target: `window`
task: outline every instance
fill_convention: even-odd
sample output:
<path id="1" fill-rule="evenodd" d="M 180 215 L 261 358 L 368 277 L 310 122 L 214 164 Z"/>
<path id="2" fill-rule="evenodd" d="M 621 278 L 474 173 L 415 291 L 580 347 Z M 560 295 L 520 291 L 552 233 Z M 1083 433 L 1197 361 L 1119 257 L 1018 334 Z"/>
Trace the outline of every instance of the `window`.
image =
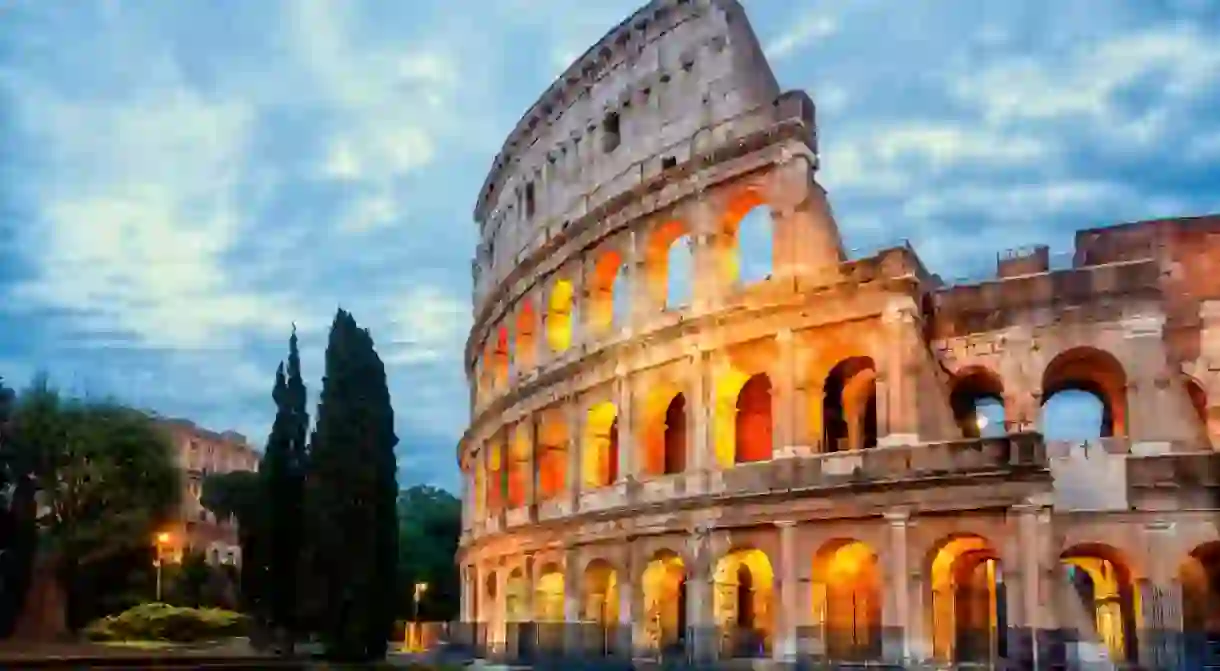
<path id="1" fill-rule="evenodd" d="M 533 182 L 527 182 L 525 190 L 525 210 L 527 218 L 531 218 L 534 216 L 536 207 L 535 194 L 535 186 Z"/>
<path id="2" fill-rule="evenodd" d="M 676 167 L 677 163 L 677 159 L 671 156 L 667 156 L 662 158 L 661 164 L 662 170 L 667 170 Z"/>
<path id="3" fill-rule="evenodd" d="M 606 115 L 602 125 L 603 134 L 602 141 L 602 147 L 604 152 L 609 153 L 615 150 L 621 142 L 620 129 L 620 118 L 618 113 L 612 112 Z"/>

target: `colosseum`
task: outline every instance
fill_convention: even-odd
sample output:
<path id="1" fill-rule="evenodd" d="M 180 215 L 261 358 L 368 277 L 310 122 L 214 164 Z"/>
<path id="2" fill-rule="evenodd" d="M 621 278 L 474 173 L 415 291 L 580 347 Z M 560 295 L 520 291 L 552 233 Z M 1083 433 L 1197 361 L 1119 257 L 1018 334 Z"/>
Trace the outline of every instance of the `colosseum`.
<path id="1" fill-rule="evenodd" d="M 969 283 L 943 281 L 906 244 L 859 256 L 846 253 L 827 193 L 820 185 L 815 104 L 805 92 L 782 91 L 737 0 L 656 0 L 626 19 L 568 68 L 519 121 L 496 158 L 477 200 L 472 329 L 465 349 L 472 417 L 457 454 L 463 474 L 462 620 L 479 624 L 490 655 L 544 649 L 650 658 L 674 649 L 690 659 L 1010 661 L 1018 668 L 1039 668 L 1064 655 L 1174 669 L 1220 626 L 1220 541 L 1216 516 L 1219 466 L 1212 445 L 1220 433 L 1220 291 L 1211 269 L 1220 250 L 1220 216 L 1140 222 L 1077 231 L 1071 261 L 1058 268 L 1046 247 L 1000 252 L 991 278 Z M 1053 396 L 1071 392 L 1099 399 L 1095 437 L 1069 441 L 1044 438 L 1042 412 Z M 749 225 L 771 236 L 766 270 L 742 262 L 740 243 Z"/>

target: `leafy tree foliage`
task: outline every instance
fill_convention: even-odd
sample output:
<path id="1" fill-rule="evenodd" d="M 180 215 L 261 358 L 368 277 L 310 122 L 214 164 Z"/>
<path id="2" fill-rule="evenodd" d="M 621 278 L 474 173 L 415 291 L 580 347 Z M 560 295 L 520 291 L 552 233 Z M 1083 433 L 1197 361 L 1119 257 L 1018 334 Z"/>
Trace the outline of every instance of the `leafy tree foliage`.
<path id="1" fill-rule="evenodd" d="M 400 537 L 399 580 L 402 587 L 399 617 L 405 619 L 412 617 L 411 601 L 415 583 L 426 583 L 428 587 L 420 600 L 418 614 L 421 620 L 446 621 L 456 619 L 459 610 L 460 590 L 460 579 L 455 560 L 461 529 L 461 501 L 444 490 L 420 484 L 403 491 L 398 500 Z"/>
<path id="2" fill-rule="evenodd" d="M 32 502 L 33 489 L 29 474 L 12 449 L 11 434 L 15 395 L 0 377 L 0 639 L 11 634 L 24 604 L 29 587 L 36 542 L 36 527 Z"/>
<path id="3" fill-rule="evenodd" d="M 149 550 L 154 533 L 172 518 L 178 504 L 180 477 L 167 436 L 148 415 L 113 402 L 67 399 L 49 385 L 45 376 L 41 376 L 17 399 L 9 435 L 4 444 L 5 462 L 21 476 L 14 490 L 12 507 L 21 510 L 20 516 L 35 514 L 36 549 L 53 569 L 68 598 L 67 624 L 75 628 L 91 615 L 81 585 L 91 582 L 91 572 L 115 563 L 126 565 Z"/>
<path id="4" fill-rule="evenodd" d="M 327 605 L 318 615 L 319 633 L 330 657 L 343 660 L 368 660 L 384 657 L 396 609 L 398 559 L 397 470 L 394 449 L 398 441 L 393 428 L 393 415 L 384 367 L 368 331 L 360 328 L 352 316 L 340 308 L 332 324 L 325 359 L 325 374 L 310 451 L 309 469 L 306 484 L 313 583 L 318 591 L 313 602 Z"/>

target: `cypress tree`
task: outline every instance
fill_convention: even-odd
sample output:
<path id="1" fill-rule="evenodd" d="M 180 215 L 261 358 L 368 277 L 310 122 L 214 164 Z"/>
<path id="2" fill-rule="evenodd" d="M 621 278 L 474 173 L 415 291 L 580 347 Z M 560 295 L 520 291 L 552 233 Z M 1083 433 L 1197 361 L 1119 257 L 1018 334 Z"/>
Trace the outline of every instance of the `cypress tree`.
<path id="1" fill-rule="evenodd" d="M 287 376 L 282 362 L 277 369 L 273 397 L 277 411 L 260 467 L 260 474 L 267 518 L 264 537 L 265 548 L 264 563 L 266 615 L 272 625 L 283 634 L 286 650 L 291 651 L 297 624 L 297 592 L 299 564 L 302 548 L 302 534 L 304 461 L 306 457 L 305 437 L 307 432 L 306 391 L 301 375 L 297 335 L 294 327 L 290 338 Z"/>
<path id="2" fill-rule="evenodd" d="M 363 661 L 384 657 L 395 613 L 397 554 L 397 483 L 393 413 L 384 368 L 368 332 L 359 328 L 350 314 L 340 308 L 332 325 L 325 358 L 325 373 L 311 446 L 307 484 L 311 515 L 311 538 L 315 584 L 327 608 L 319 614 L 320 633 L 328 655 L 338 660 Z"/>

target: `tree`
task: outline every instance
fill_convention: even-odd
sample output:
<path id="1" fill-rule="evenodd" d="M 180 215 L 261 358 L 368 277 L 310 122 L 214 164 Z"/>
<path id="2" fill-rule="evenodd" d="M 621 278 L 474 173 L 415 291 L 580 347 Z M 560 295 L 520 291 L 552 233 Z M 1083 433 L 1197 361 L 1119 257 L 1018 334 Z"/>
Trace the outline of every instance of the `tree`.
<path id="1" fill-rule="evenodd" d="M 460 579 L 455 560 L 461 529 L 461 502 L 446 491 L 425 485 L 418 485 L 403 491 L 398 500 L 400 537 L 399 582 L 401 589 L 399 617 L 405 619 L 416 615 L 412 606 L 415 584 L 425 582 L 428 586 L 417 606 L 420 620 L 447 621 L 456 619 L 459 610 L 460 590 Z"/>
<path id="2" fill-rule="evenodd" d="M 384 657 L 393 626 L 398 590 L 395 584 L 398 560 L 397 467 L 394 452 L 398 440 L 393 427 L 394 418 L 384 368 L 368 331 L 360 328 L 350 314 L 340 308 L 332 325 L 325 357 L 325 373 L 309 455 L 309 469 L 306 481 L 313 575 L 318 592 L 314 599 L 327 605 L 319 615 L 320 634 L 329 656 L 340 660 L 363 661 Z"/>
<path id="3" fill-rule="evenodd" d="M 303 491 L 307 453 L 306 440 L 309 419 L 306 409 L 306 389 L 302 379 L 297 336 L 294 328 L 289 343 L 288 375 L 286 380 L 283 363 L 278 367 L 272 395 L 277 411 L 260 466 L 261 487 L 266 500 L 266 577 L 267 617 L 274 626 L 285 633 L 285 647 L 290 653 L 297 620 L 297 585 L 302 542 Z"/>
<path id="4" fill-rule="evenodd" d="M 5 445 L 6 460 L 24 475 L 14 492 L 14 505 L 22 508 L 24 514 L 36 514 L 36 543 L 42 562 L 52 571 L 67 599 L 66 625 L 76 629 L 92 616 L 97 596 L 79 586 L 90 582 L 90 570 L 117 564 L 128 565 L 149 551 L 154 533 L 174 517 L 180 494 L 180 476 L 168 437 L 148 415 L 114 402 L 65 399 L 49 385 L 45 376 L 41 376 L 17 399 L 10 436 Z"/>
<path id="5" fill-rule="evenodd" d="M 10 636 L 24 605 L 30 582 L 36 542 L 36 522 L 32 503 L 33 489 L 29 480 L 31 475 L 17 457 L 11 442 L 12 420 L 16 394 L 0 379 L 0 639 Z"/>

